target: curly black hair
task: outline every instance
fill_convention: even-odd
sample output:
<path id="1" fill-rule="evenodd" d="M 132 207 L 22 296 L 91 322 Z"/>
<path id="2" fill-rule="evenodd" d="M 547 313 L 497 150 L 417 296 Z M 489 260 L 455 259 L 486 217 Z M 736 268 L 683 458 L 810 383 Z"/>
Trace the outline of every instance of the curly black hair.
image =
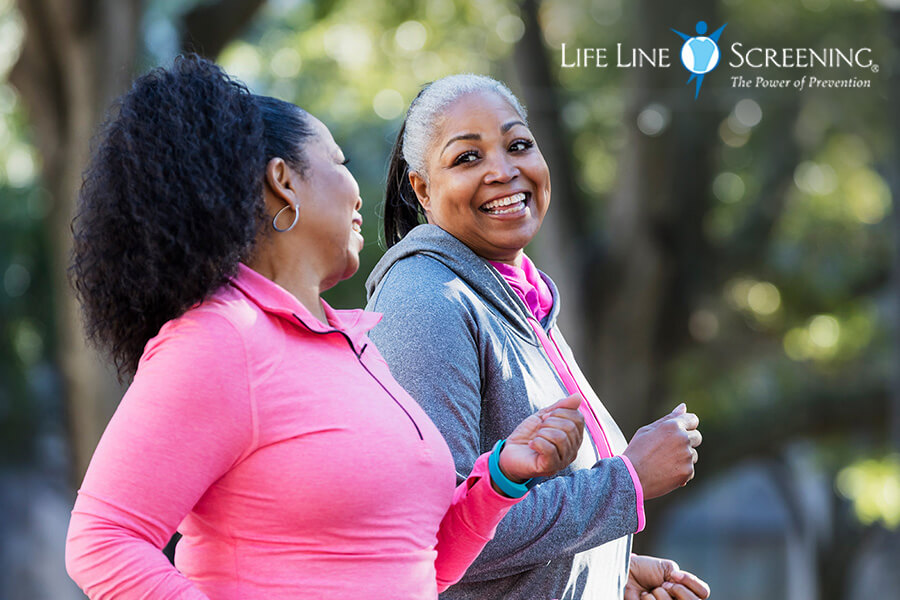
<path id="1" fill-rule="evenodd" d="M 107 121 L 101 126 L 83 182 L 72 227 L 75 242 L 69 276 L 82 307 L 87 339 L 109 353 L 122 379 L 134 374 L 147 341 L 158 333 L 162 325 L 202 301 L 234 275 L 239 261 L 248 258 L 258 237 L 266 232 L 263 186 L 266 163 L 277 156 L 304 174 L 303 141 L 314 135 L 307 113 L 290 103 L 251 94 L 245 85 L 229 77 L 219 66 L 195 55 L 179 56 L 170 68 L 158 68 L 138 78 L 130 89 L 114 103 Z"/>

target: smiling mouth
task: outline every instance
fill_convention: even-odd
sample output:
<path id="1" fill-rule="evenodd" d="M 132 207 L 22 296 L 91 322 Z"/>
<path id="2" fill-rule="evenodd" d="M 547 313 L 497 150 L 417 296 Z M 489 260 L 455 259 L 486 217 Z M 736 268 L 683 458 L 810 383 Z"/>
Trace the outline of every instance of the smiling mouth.
<path id="1" fill-rule="evenodd" d="M 480 210 L 489 214 L 496 215 L 514 213 L 524 209 L 528 198 L 527 194 L 523 192 L 519 192 L 509 196 L 490 201 L 480 207 Z"/>
<path id="2" fill-rule="evenodd" d="M 351 226 L 352 230 L 357 233 L 361 233 L 361 226 L 358 222 L 353 222 Z"/>

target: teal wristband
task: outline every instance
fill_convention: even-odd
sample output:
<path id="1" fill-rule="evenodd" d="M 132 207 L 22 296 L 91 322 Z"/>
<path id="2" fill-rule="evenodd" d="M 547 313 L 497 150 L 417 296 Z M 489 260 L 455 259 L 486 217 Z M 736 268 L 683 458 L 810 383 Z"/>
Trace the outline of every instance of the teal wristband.
<path id="1" fill-rule="evenodd" d="M 488 463 L 490 476 L 492 481 L 503 493 L 512 498 L 521 498 L 526 494 L 532 486 L 528 485 L 533 481 L 533 478 L 521 483 L 514 482 L 507 478 L 502 472 L 499 465 L 499 455 L 502 450 L 506 440 L 505 439 L 497 441 L 489 457 Z"/>

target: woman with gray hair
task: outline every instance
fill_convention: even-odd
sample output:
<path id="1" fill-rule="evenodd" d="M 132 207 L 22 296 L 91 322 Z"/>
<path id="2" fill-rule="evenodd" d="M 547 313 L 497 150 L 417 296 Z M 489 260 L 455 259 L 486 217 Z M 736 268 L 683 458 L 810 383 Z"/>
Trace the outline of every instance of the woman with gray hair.
<path id="1" fill-rule="evenodd" d="M 669 561 L 631 554 L 631 535 L 644 527 L 643 502 L 686 484 L 693 476 L 700 436 L 697 417 L 680 404 L 672 413 L 643 428 L 628 442 L 581 372 L 556 323 L 560 304 L 555 284 L 522 251 L 539 230 L 550 201 L 550 172 L 530 131 L 524 107 L 506 86 L 488 77 L 464 74 L 445 77 L 424 88 L 412 103 L 392 153 L 384 211 L 387 251 L 368 279 L 369 308 L 385 315 L 370 335 L 381 350 L 394 376 L 415 397 L 441 430 L 453 453 L 459 481 L 480 455 L 504 437 L 520 419 L 562 393 L 580 394 L 588 433 L 571 467 L 537 484 L 527 498 L 512 509 L 461 582 L 442 594 L 447 599 L 523 598 L 661 599 L 695 600 L 710 595 L 706 584 Z"/>

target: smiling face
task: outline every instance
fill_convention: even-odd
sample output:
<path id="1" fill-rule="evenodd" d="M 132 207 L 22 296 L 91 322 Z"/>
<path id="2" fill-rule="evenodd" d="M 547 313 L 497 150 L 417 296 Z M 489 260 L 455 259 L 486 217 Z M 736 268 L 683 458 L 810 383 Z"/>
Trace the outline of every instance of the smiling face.
<path id="1" fill-rule="evenodd" d="M 345 156 L 325 125 L 314 117 L 310 116 L 315 135 L 305 146 L 303 151 L 306 169 L 301 180 L 300 215 L 296 235 L 304 237 L 306 253 L 320 265 L 323 276 L 323 289 L 328 289 L 341 280 L 351 277 L 359 269 L 359 255 L 364 241 L 361 232 L 362 217 L 358 211 L 362 204 L 358 184 L 347 168 Z"/>
<path id="2" fill-rule="evenodd" d="M 410 182 L 426 212 L 428 222 L 437 225 L 464 243 L 477 254 L 490 260 L 518 264 L 523 249 L 539 230 L 550 201 L 550 184 L 549 169 L 530 131 L 514 108 L 497 93 L 486 91 L 466 94 L 449 105 L 443 112 L 437 128 L 437 134 L 426 155 L 426 174 L 410 173 Z"/>

